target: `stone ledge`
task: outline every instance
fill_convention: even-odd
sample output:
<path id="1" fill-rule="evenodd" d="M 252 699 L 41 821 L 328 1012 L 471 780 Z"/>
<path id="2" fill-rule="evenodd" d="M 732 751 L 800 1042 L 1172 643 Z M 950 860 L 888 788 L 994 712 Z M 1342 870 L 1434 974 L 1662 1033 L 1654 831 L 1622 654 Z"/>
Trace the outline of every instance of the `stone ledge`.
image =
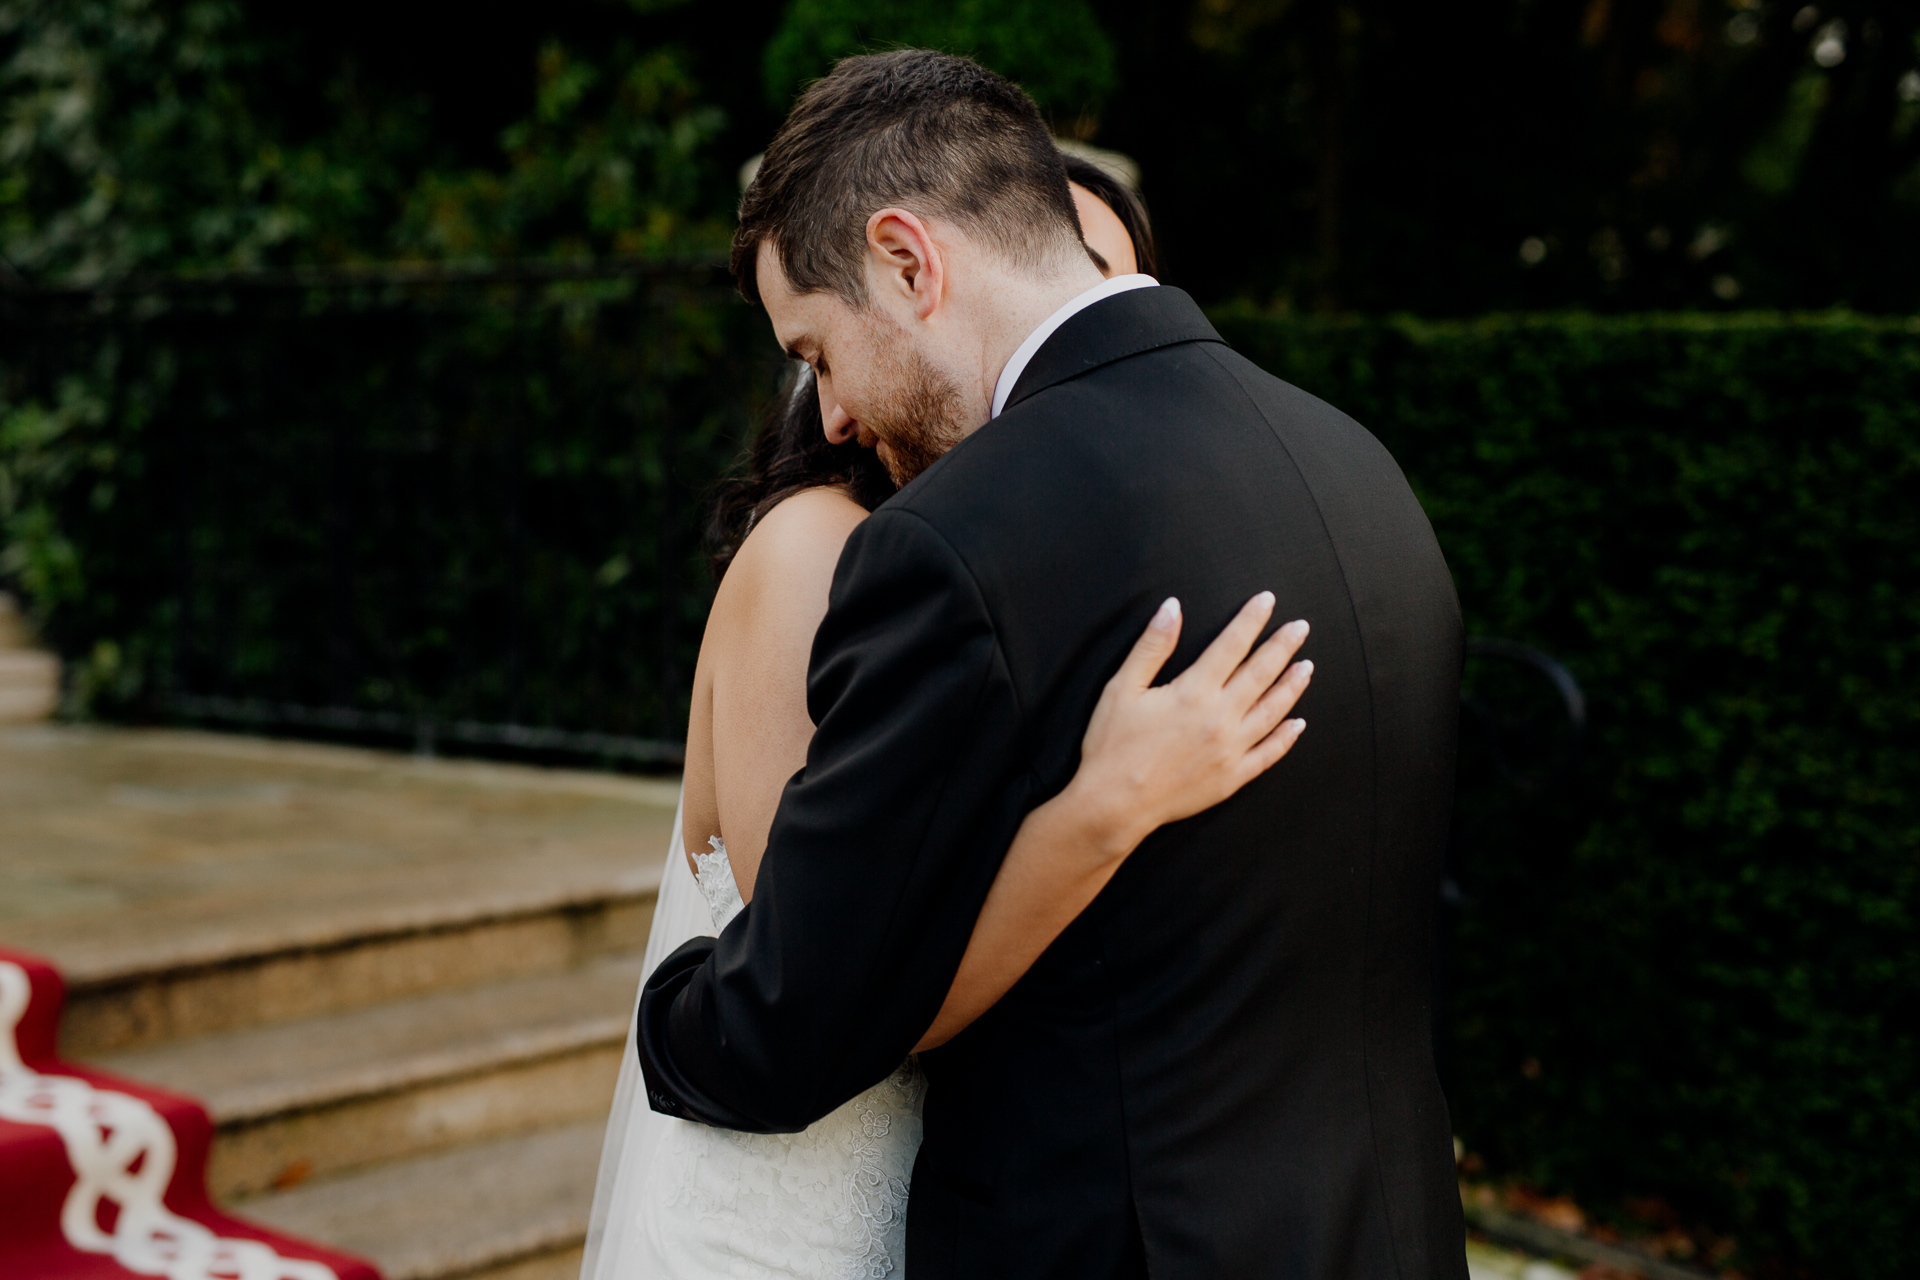
<path id="1" fill-rule="evenodd" d="M 10 593 L 0 592 L 0 650 L 11 650 L 31 648 L 34 642 L 16 601 Z"/>
<path id="2" fill-rule="evenodd" d="M 44 721 L 58 708 L 60 696 L 60 663 L 54 655 L 30 650 L 0 648 L 0 724 L 17 724 Z"/>

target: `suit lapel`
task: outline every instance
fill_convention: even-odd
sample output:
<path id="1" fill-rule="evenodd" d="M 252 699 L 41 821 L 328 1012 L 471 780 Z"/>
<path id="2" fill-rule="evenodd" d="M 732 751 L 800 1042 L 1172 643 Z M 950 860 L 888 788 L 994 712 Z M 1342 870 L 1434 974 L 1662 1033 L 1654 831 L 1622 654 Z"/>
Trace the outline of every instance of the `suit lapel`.
<path id="1" fill-rule="evenodd" d="M 1145 351 L 1186 342 L 1224 342 L 1188 294 L 1177 288 L 1161 286 L 1135 289 L 1101 300 L 1069 318 L 1035 353 L 1009 395 L 1003 412 L 1038 392 L 1112 362 Z"/>

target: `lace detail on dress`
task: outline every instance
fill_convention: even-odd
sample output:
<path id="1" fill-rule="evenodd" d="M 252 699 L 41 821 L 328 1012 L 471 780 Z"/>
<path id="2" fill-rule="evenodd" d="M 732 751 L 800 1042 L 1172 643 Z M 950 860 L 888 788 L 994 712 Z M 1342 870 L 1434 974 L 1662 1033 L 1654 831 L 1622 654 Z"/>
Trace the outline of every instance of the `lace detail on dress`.
<path id="1" fill-rule="evenodd" d="M 847 1104 L 860 1119 L 860 1133 L 854 1138 L 847 1184 L 849 1202 L 861 1225 L 856 1235 L 858 1252 L 851 1256 L 842 1274 L 874 1280 L 900 1273 L 901 1260 L 894 1253 L 903 1246 L 911 1167 L 920 1136 L 919 1121 L 925 1084 L 915 1059 L 910 1058 L 884 1084 Z M 910 1111 L 911 1135 L 894 1135 L 894 1115 L 880 1104 L 903 1105 Z M 898 1156 L 905 1156 L 905 1169 L 898 1168 Z"/>
<path id="2" fill-rule="evenodd" d="M 662 1118 L 667 1128 L 654 1151 L 634 1211 L 667 1275 L 685 1280 L 904 1280 L 904 1236 L 911 1170 L 921 1139 L 921 1116 L 926 1084 L 915 1059 L 909 1058 L 893 1074 L 798 1134 L 754 1135 Z M 714 836 L 710 853 L 693 853 L 696 883 L 708 904 L 717 933 L 744 908 L 723 839 Z"/>
<path id="3" fill-rule="evenodd" d="M 773 1280 L 904 1280 L 904 1233 L 911 1169 L 920 1141 L 925 1079 L 911 1057 L 894 1074 L 798 1134 L 752 1135 L 675 1120 L 655 1156 L 639 1210 L 657 1253 L 675 1277 L 734 1277 Z"/>
<path id="4" fill-rule="evenodd" d="M 744 907 L 723 839 L 717 836 L 708 838 L 713 852 L 691 854 L 695 865 L 695 880 L 708 904 L 716 933 L 721 932 Z"/>

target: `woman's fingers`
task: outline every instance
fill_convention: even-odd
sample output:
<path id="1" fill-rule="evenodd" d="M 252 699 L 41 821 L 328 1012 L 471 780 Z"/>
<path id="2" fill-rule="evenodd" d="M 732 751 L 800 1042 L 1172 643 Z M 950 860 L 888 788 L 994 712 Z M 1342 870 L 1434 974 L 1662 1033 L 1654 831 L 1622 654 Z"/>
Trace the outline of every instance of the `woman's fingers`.
<path id="1" fill-rule="evenodd" d="M 1243 780 L 1249 780 L 1262 774 L 1286 755 L 1298 741 L 1306 726 L 1304 719 L 1294 719 L 1285 721 L 1247 753 L 1243 760 Z"/>
<path id="2" fill-rule="evenodd" d="M 1260 697 L 1248 714 L 1244 724 L 1246 741 L 1263 742 L 1292 711 L 1311 680 L 1314 664 L 1310 661 L 1302 661 L 1293 666 Z"/>
<path id="3" fill-rule="evenodd" d="M 1178 679 L 1157 688 L 1153 684 L 1178 644 L 1183 621 L 1178 600 L 1166 600 L 1100 696 L 1083 738 L 1081 767 L 1073 783 L 1084 797 L 1113 816 L 1117 830 L 1138 835 L 1220 803 L 1287 754 L 1303 729 L 1299 721 L 1285 721 L 1312 677 L 1312 663 L 1292 662 L 1308 633 L 1304 623 L 1292 623 L 1255 648 L 1276 607 L 1272 592 L 1255 595 Z"/>
<path id="4" fill-rule="evenodd" d="M 1237 670 L 1229 683 L 1229 690 L 1239 698 L 1240 705 L 1250 707 L 1271 687 L 1307 639 L 1310 629 L 1306 620 L 1295 620 L 1277 629 Z"/>
<path id="5" fill-rule="evenodd" d="M 1263 591 L 1251 598 L 1176 682 L 1200 687 L 1210 693 L 1223 688 L 1247 657 L 1274 610 L 1275 598 L 1271 591 Z"/>
<path id="6" fill-rule="evenodd" d="M 1111 681 L 1111 685 L 1139 690 L 1148 688 L 1176 647 L 1180 635 L 1183 618 L 1178 598 L 1169 597 L 1161 605 Z"/>

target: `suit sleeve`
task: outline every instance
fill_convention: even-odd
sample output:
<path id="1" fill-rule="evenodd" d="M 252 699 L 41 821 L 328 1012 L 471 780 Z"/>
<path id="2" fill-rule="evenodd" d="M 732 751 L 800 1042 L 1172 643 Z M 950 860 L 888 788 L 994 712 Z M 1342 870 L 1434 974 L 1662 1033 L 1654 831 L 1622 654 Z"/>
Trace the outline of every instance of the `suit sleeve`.
<path id="1" fill-rule="evenodd" d="M 788 783 L 773 824 L 752 902 L 717 939 L 693 939 L 664 961 L 648 979 L 641 999 L 637 1042 L 652 1107 L 667 1114 L 750 1132 L 796 1132 L 895 1070 L 930 1024 L 950 986 L 987 890 L 1027 806 L 1021 712 L 984 601 L 964 563 L 937 531 L 912 512 L 884 507 L 855 530 L 842 556 L 811 660 L 807 698 L 817 729 L 804 768 Z"/>

